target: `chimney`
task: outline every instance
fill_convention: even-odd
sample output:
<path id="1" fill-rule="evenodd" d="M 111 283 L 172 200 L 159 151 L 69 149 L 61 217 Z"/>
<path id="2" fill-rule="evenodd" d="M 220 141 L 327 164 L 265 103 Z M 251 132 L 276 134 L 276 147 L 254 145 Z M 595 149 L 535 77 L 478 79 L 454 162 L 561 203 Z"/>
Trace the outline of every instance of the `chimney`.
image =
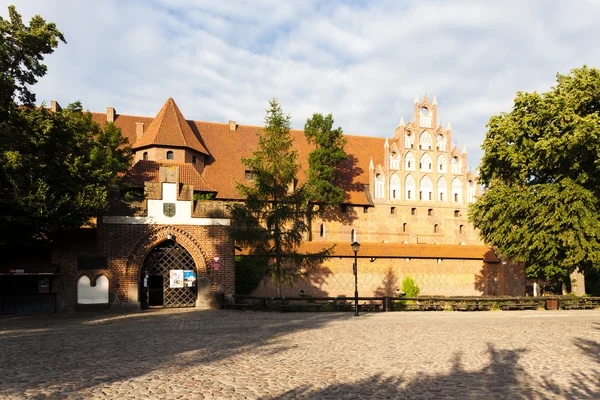
<path id="1" fill-rule="evenodd" d="M 107 121 L 109 123 L 114 123 L 116 114 L 115 109 L 114 107 L 106 107 L 106 111 Z"/>
<path id="2" fill-rule="evenodd" d="M 135 122 L 135 128 L 136 136 L 136 140 L 141 140 L 139 139 L 143 136 L 144 130 L 144 123 L 140 122 Z"/>
<path id="3" fill-rule="evenodd" d="M 50 105 L 50 110 L 53 112 L 58 112 L 62 110 L 62 109 L 58 102 L 54 100 L 51 100 Z"/>
<path id="4" fill-rule="evenodd" d="M 237 128 L 237 125 L 235 120 L 230 120 L 229 123 L 229 131 L 231 132 L 235 132 Z"/>

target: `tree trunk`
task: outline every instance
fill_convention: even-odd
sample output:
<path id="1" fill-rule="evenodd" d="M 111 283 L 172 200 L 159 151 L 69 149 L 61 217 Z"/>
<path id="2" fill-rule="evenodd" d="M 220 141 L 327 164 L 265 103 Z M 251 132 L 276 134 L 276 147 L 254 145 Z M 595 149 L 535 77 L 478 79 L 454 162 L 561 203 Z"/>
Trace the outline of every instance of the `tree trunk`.
<path id="1" fill-rule="evenodd" d="M 585 278 L 583 273 L 578 267 L 570 274 L 571 286 L 571 292 L 576 294 L 577 296 L 581 296 L 585 295 Z"/>

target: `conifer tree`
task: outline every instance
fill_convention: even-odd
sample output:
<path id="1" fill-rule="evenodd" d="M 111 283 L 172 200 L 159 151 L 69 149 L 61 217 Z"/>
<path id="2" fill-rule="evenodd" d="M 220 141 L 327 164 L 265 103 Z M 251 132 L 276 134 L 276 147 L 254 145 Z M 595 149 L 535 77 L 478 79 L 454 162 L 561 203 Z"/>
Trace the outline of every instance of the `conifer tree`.
<path id="1" fill-rule="evenodd" d="M 573 70 L 569 75 L 557 75 L 557 85 L 545 93 L 517 93 L 512 111 L 491 117 L 483 147 L 485 153 L 480 168 L 481 182 L 487 186 L 486 192 L 470 209 L 469 216 L 485 242 L 494 245 L 504 257 L 525 263 L 527 274 L 532 277 L 565 278 L 577 268 L 583 271 L 597 269 L 600 256 L 600 70 L 585 67 Z"/>
<path id="2" fill-rule="evenodd" d="M 254 178 L 252 184 L 247 185 L 238 183 L 237 188 L 246 201 L 232 206 L 231 211 L 233 224 L 230 230 L 231 236 L 238 245 L 247 248 L 252 255 L 265 259 L 268 265 L 266 275 L 274 284 L 280 297 L 283 284 L 293 285 L 295 281 L 310 274 L 311 269 L 326 259 L 331 254 L 331 248 L 315 253 L 300 253 L 299 247 L 308 228 L 307 221 L 310 217 L 311 210 L 308 203 L 307 191 L 305 185 L 298 185 L 296 176 L 300 168 L 290 131 L 290 116 L 285 114 L 276 100 L 271 100 L 265 119 L 265 128 L 258 131 L 258 148 L 251 157 L 241 161 L 252 171 Z"/>

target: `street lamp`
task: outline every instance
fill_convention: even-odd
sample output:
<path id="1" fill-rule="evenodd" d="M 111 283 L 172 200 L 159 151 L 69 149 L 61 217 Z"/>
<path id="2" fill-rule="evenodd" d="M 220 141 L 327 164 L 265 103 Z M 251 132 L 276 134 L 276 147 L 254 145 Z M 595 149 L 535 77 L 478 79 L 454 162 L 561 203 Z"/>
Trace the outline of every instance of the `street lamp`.
<path id="1" fill-rule="evenodd" d="M 354 266 L 353 270 L 355 278 L 355 316 L 359 316 L 358 305 L 358 296 L 357 275 L 357 254 L 360 248 L 360 244 L 356 241 L 354 241 L 351 245 L 352 249 L 354 252 Z"/>

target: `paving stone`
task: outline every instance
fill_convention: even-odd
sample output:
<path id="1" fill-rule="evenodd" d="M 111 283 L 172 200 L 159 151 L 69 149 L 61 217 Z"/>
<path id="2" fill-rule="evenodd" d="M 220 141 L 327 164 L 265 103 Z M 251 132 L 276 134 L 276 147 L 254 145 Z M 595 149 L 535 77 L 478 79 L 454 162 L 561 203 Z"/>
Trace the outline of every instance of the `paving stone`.
<path id="1" fill-rule="evenodd" d="M 600 398 L 600 311 L 539 311 L 462 313 L 450 312 L 372 313 L 356 318 L 349 313 L 310 313 L 292 314 L 183 309 L 150 311 L 121 314 L 78 314 L 0 319 L 0 399 L 309 399 L 415 399 L 476 398 L 519 399 Z"/>

